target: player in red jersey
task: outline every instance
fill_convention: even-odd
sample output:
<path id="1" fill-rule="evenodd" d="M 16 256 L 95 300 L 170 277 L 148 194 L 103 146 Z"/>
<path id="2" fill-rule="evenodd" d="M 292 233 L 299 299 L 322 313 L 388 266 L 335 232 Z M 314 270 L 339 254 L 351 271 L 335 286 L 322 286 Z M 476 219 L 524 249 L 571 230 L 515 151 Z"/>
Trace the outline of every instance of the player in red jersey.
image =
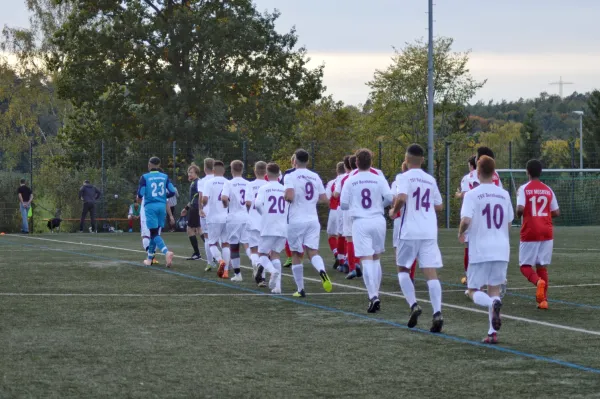
<path id="1" fill-rule="evenodd" d="M 529 181 L 518 189 L 517 204 L 517 217 L 523 217 L 520 239 L 519 261 L 521 273 L 533 284 L 537 287 L 536 298 L 539 309 L 548 309 L 547 295 L 548 283 L 547 267 L 551 262 L 553 247 L 553 224 L 552 219 L 559 216 L 560 212 L 556 197 L 552 189 L 539 180 L 542 172 L 542 165 L 539 160 L 533 159 L 527 162 L 526 168 Z"/>
<path id="2" fill-rule="evenodd" d="M 339 176 L 345 174 L 344 162 L 339 162 L 336 166 L 336 171 L 337 177 L 326 184 L 326 194 L 329 200 L 329 209 L 330 209 L 327 226 L 328 242 L 335 259 L 333 268 L 335 269 L 339 266 L 338 251 L 339 215 L 339 213 L 342 211 L 338 209 L 340 204 L 340 198 L 333 196 Z"/>

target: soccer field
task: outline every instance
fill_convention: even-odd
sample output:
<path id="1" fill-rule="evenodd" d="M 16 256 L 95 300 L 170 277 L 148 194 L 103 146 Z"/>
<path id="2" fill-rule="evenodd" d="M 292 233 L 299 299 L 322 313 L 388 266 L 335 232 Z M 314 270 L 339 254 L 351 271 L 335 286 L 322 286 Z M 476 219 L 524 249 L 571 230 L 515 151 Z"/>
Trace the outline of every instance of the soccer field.
<path id="1" fill-rule="evenodd" d="M 529 397 L 593 397 L 600 393 L 600 279 L 597 275 L 600 228 L 556 228 L 554 260 L 550 270 L 549 311 L 536 309 L 535 288 L 521 276 L 518 266 L 518 229 L 512 229 L 512 259 L 509 269 L 509 291 L 504 300 L 504 320 L 497 347 L 480 344 L 488 329 L 487 311 L 470 303 L 461 284 L 463 250 L 456 238 L 456 230 L 440 230 L 440 244 L 445 266 L 439 275 L 443 285 L 444 334 L 428 333 L 432 314 L 425 282 L 417 271 L 416 292 L 424 311 L 417 329 L 406 329 L 409 308 L 399 291 L 391 244 L 383 260 L 382 311 L 375 316 L 366 313 L 367 297 L 361 280 L 346 281 L 341 273 L 329 272 L 334 283 L 333 293 L 325 294 L 313 266 L 305 265 L 306 299 L 291 298 L 295 288 L 289 269 L 284 269 L 283 296 L 271 296 L 254 284 L 250 270 L 243 269 L 244 282 L 237 284 L 218 279 L 215 272 L 204 273 L 205 263 L 182 260 L 191 253 L 186 234 L 165 234 L 165 241 L 177 255 L 173 269 L 144 266 L 139 234 L 67 234 L 32 236 L 0 236 L 0 290 L 0 397 L 222 397 L 269 398 L 308 397 Z M 332 258 L 323 232 L 321 253 L 328 264 Z"/>

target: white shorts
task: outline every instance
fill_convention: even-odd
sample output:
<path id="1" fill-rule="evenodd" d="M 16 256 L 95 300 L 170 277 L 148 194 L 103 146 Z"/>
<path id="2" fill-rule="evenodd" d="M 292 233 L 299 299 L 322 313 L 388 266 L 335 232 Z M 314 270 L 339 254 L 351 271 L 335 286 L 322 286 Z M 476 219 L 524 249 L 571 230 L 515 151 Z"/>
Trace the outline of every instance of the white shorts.
<path id="1" fill-rule="evenodd" d="M 419 268 L 439 268 L 443 267 L 441 253 L 436 239 L 422 239 L 420 240 L 399 240 L 396 252 L 396 261 L 398 266 L 408 268 L 412 267 L 415 259 L 417 259 L 419 264 Z"/>
<path id="2" fill-rule="evenodd" d="M 227 231 L 225 223 L 208 223 L 209 245 L 215 245 L 221 243 L 227 243 Z"/>
<path id="3" fill-rule="evenodd" d="M 366 218 L 362 218 L 354 220 L 352 233 L 355 255 L 358 257 L 370 256 L 383 253 L 385 250 L 386 222 L 383 216 L 367 219 Z"/>
<path id="4" fill-rule="evenodd" d="M 397 248 L 399 240 L 400 240 L 400 234 L 401 218 L 395 218 L 393 222 L 393 234 L 392 241 L 394 248 Z"/>
<path id="5" fill-rule="evenodd" d="M 352 227 L 353 223 L 352 222 L 352 218 L 350 215 L 349 211 L 343 211 L 343 236 L 346 237 L 352 237 Z"/>
<path id="6" fill-rule="evenodd" d="M 498 261 L 489 261 L 491 262 L 470 263 L 467 272 L 467 283 L 469 289 L 479 289 L 484 286 L 498 286 L 502 284 L 506 281 L 508 265 L 508 262 Z"/>
<path id="7" fill-rule="evenodd" d="M 344 232 L 344 223 L 343 225 L 344 219 L 344 215 L 345 211 L 342 211 L 340 207 L 337 214 L 338 222 L 338 226 L 337 224 L 338 230 L 338 234 L 339 236 L 343 236 Z"/>
<path id="8" fill-rule="evenodd" d="M 543 266 L 547 266 L 551 264 L 553 248 L 553 240 L 545 240 L 547 241 L 525 242 L 520 242 L 519 259 L 519 266 L 526 265 L 534 266 L 538 265 Z"/>
<path id="9" fill-rule="evenodd" d="M 200 226 L 201 228 L 203 233 L 206 234 L 208 233 L 208 225 L 206 219 L 207 218 L 200 218 Z"/>
<path id="10" fill-rule="evenodd" d="M 336 235 L 338 235 L 339 229 L 339 217 L 338 213 L 342 211 L 337 209 L 335 210 L 330 210 L 328 219 L 327 228 L 327 234 L 331 236 Z"/>
<path id="11" fill-rule="evenodd" d="M 319 250 L 320 234 L 320 223 L 317 221 L 303 223 L 291 224 L 288 225 L 288 243 L 291 251 L 299 252 L 300 253 L 304 252 L 304 247 L 315 250 Z"/>
<path id="12" fill-rule="evenodd" d="M 232 223 L 230 222 L 226 224 L 227 239 L 224 241 L 229 244 L 238 244 L 244 242 L 243 240 L 245 237 L 247 242 L 247 236 L 243 237 L 246 230 L 246 223 Z"/>
<path id="13" fill-rule="evenodd" d="M 250 248 L 253 248 L 258 247 L 261 241 L 261 237 L 260 232 L 259 230 L 246 230 L 246 231 L 243 238 L 245 238 L 246 239 L 241 242 L 248 244 Z"/>
<path id="14" fill-rule="evenodd" d="M 285 247 L 286 239 L 285 237 L 273 236 L 263 236 L 259 238 L 261 239 L 260 243 L 258 246 L 258 253 L 269 254 L 272 252 L 277 253 L 281 253 Z"/>

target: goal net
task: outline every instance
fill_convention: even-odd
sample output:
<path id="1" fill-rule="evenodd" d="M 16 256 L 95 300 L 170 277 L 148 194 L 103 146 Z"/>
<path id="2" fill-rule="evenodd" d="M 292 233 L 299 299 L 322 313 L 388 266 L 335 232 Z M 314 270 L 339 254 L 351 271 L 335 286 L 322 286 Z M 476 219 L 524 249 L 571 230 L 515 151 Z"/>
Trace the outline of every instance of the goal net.
<path id="1" fill-rule="evenodd" d="M 562 215 L 554 221 L 556 225 L 569 226 L 579 226 L 600 225 L 600 169 L 544 169 L 540 180 L 551 188 L 555 193 Z M 526 169 L 497 169 L 504 188 L 510 193 L 516 208 L 517 189 L 528 181 Z"/>

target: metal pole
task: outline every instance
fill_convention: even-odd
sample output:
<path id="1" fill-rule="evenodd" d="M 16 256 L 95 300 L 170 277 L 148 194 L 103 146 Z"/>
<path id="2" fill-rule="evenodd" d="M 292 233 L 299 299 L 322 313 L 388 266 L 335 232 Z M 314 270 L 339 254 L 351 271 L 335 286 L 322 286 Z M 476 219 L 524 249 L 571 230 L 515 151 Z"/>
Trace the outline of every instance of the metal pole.
<path id="1" fill-rule="evenodd" d="M 583 131 L 582 124 L 583 116 L 582 114 L 578 115 L 580 116 L 580 169 L 583 169 Z"/>
<path id="2" fill-rule="evenodd" d="M 173 165 L 172 176 L 173 184 L 175 184 L 176 180 L 176 141 L 173 141 L 172 149 Z"/>
<path id="3" fill-rule="evenodd" d="M 101 188 L 102 208 L 102 212 L 103 218 L 107 218 L 106 210 L 106 206 L 105 183 L 105 175 L 104 154 L 105 150 L 104 146 L 104 142 L 102 139 L 101 144 Z M 97 232 L 97 226 L 92 226 L 93 230 L 95 228 Z"/>
<path id="4" fill-rule="evenodd" d="M 378 143 L 378 166 L 379 170 L 382 170 L 382 143 L 380 140 Z"/>
<path id="5" fill-rule="evenodd" d="M 446 228 L 449 229 L 450 227 L 450 194 L 451 196 L 450 187 L 450 143 L 446 141 L 446 199 Z"/>
<path id="6" fill-rule="evenodd" d="M 433 175 L 434 167 L 434 128 L 433 124 L 434 116 L 434 99 L 433 76 L 434 71 L 433 60 L 433 0 L 428 0 L 429 22 L 429 29 L 428 58 L 428 171 L 430 175 Z"/>
<path id="7" fill-rule="evenodd" d="M 315 166 L 315 144 L 314 139 L 311 143 L 311 170 L 315 171 L 314 170 Z"/>
<path id="8" fill-rule="evenodd" d="M 242 159 L 244 166 L 244 174 L 246 175 L 248 174 L 247 155 L 247 141 L 245 138 L 243 141 L 243 145 L 242 152 L 243 150 L 242 158 L 244 159 Z"/>
<path id="9" fill-rule="evenodd" d="M 30 143 L 30 186 L 32 193 L 34 188 L 33 179 L 33 137 Z M 31 220 L 30 223 L 31 223 L 30 234 L 33 234 L 35 229 L 34 228 L 34 219 L 33 208 L 31 208 L 32 212 Z"/>
<path id="10" fill-rule="evenodd" d="M 509 141 L 509 147 L 508 145 L 509 153 L 509 169 L 512 169 L 512 141 Z M 509 187 L 509 194 L 512 199 L 512 184 L 509 184 L 508 189 Z"/>
<path id="11" fill-rule="evenodd" d="M 574 207 L 575 207 L 574 202 L 575 204 L 575 174 L 571 172 L 571 218 L 573 218 L 575 210 Z M 575 169 L 575 141 L 573 140 L 571 144 L 571 167 Z"/>

